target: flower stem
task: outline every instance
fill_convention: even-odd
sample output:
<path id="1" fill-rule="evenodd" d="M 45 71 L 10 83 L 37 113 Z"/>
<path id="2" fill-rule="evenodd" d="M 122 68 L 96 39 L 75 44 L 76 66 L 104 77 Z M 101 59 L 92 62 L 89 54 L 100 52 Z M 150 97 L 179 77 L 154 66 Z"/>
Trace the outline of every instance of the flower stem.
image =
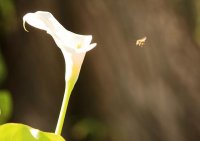
<path id="1" fill-rule="evenodd" d="M 62 130 L 64 122 L 67 109 L 69 101 L 70 96 L 73 88 L 74 86 L 74 84 L 72 84 L 68 82 L 67 84 L 66 82 L 66 86 L 64 96 L 62 103 L 62 104 L 58 120 L 55 132 L 55 134 L 60 135 L 61 135 Z"/>

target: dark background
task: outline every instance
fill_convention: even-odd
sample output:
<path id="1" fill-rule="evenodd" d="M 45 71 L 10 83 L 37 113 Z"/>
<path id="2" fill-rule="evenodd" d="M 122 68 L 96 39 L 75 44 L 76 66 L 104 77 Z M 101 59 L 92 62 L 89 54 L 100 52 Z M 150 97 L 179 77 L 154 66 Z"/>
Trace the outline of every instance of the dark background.
<path id="1" fill-rule="evenodd" d="M 22 25 L 22 17 L 29 12 L 34 12 L 39 10 L 51 12 L 58 20 L 61 24 L 69 30 L 79 34 L 89 34 L 93 35 L 93 42 L 97 42 L 97 47 L 86 55 L 79 78 L 71 96 L 63 131 L 63 136 L 71 141 L 200 141 L 200 45 L 200 4 L 199 0 L 0 0 L 0 47 L 7 69 L 7 77 L 1 87 L 11 91 L 13 99 L 13 112 L 12 117 L 9 122 L 20 122 L 45 131 L 54 132 L 59 112 L 64 91 L 64 60 L 61 52 L 51 37 L 43 31 L 27 26 L 29 33 L 25 32 Z M 142 48 L 135 45 L 136 40 L 147 35 L 147 44 Z"/>

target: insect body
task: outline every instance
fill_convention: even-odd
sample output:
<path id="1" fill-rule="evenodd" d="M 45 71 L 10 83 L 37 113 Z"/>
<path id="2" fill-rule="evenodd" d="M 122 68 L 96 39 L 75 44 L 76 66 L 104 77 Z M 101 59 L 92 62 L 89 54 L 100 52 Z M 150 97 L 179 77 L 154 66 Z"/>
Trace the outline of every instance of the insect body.
<path id="1" fill-rule="evenodd" d="M 143 47 L 145 44 L 145 40 L 146 42 L 147 37 L 143 37 L 145 38 L 138 39 L 136 42 L 136 45 L 140 47 Z"/>

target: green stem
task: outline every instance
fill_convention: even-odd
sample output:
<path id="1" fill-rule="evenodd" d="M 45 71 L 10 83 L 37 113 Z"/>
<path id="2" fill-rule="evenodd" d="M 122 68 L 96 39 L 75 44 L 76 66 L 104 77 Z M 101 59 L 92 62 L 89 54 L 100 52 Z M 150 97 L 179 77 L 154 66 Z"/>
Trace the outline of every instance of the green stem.
<path id="1" fill-rule="evenodd" d="M 74 86 L 74 84 L 72 84 L 68 82 L 68 84 L 66 81 L 66 86 L 63 100 L 59 116 L 55 132 L 56 133 L 54 134 L 61 135 L 62 130 L 64 122 L 67 109 L 69 101 L 70 96 L 73 88 Z"/>

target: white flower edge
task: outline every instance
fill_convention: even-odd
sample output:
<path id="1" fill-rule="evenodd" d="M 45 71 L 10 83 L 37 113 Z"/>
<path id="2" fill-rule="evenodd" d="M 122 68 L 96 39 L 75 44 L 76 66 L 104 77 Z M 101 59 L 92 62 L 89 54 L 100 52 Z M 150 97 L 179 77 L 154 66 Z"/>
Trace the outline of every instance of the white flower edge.
<path id="1" fill-rule="evenodd" d="M 77 80 L 80 70 L 82 63 L 84 59 L 85 55 L 86 52 L 92 49 L 97 45 L 96 43 L 90 44 L 92 39 L 92 35 L 82 35 L 76 34 L 65 29 L 54 17 L 50 12 L 42 11 L 38 11 L 34 13 L 27 13 L 23 18 L 23 25 L 25 30 L 28 31 L 25 27 L 25 23 L 27 23 L 32 26 L 39 29 L 44 30 L 53 37 L 54 40 L 57 45 L 61 50 L 63 54 L 65 59 L 66 69 L 65 79 L 68 81 L 73 78 L 73 79 Z"/>
<path id="2" fill-rule="evenodd" d="M 53 37 L 54 40 L 59 48 L 65 48 L 66 50 L 73 51 L 78 52 L 76 53 L 86 52 L 92 49 L 96 46 L 96 43 L 90 44 L 92 39 L 92 36 L 90 35 L 82 35 L 76 34 L 65 29 L 54 17 L 50 12 L 42 11 L 38 11 L 34 13 L 27 13 L 23 18 L 23 25 L 25 30 L 28 31 L 25 27 L 25 24 L 26 22 L 32 26 L 39 29 L 44 30 Z"/>

